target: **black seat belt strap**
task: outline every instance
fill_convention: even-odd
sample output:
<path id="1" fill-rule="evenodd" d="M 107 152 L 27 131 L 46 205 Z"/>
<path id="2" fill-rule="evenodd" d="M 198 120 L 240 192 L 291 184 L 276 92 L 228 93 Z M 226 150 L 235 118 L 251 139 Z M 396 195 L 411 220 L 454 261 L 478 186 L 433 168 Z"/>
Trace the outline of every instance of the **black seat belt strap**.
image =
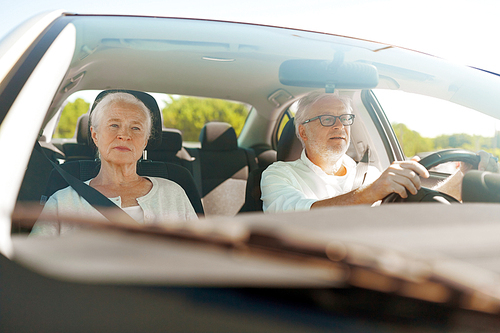
<path id="1" fill-rule="evenodd" d="M 67 172 L 56 163 L 49 159 L 37 141 L 35 145 L 35 149 L 42 153 L 68 184 L 70 186 L 94 208 L 110 221 L 119 219 L 130 224 L 138 224 L 133 218 L 120 208 L 108 198 L 98 191 Z M 111 213 L 109 208 L 115 208 Z"/>
<path id="2" fill-rule="evenodd" d="M 253 149 L 249 148 L 244 148 L 244 149 L 246 156 L 248 167 L 248 173 L 258 168 L 258 163 L 255 155 L 255 151 Z"/>
<path id="3" fill-rule="evenodd" d="M 189 152 L 194 159 L 192 162 L 192 167 L 194 180 L 200 196 L 201 198 L 203 195 L 203 188 L 201 171 L 201 167 L 200 154 L 198 149 L 196 148 L 195 148 L 189 151 Z"/>

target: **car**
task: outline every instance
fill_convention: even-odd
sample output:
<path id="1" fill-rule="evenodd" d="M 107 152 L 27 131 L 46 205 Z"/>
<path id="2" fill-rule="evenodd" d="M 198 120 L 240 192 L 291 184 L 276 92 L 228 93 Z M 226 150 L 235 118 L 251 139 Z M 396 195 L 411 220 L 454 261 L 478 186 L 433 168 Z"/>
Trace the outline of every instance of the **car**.
<path id="1" fill-rule="evenodd" d="M 462 201 L 446 197 L 432 187 L 444 180 L 463 162 L 477 166 L 477 150 L 498 151 L 497 126 L 500 115 L 500 75 L 485 70 L 463 66 L 426 54 L 386 44 L 332 34 L 253 24 L 195 19 L 110 15 L 89 15 L 57 12 L 40 14 L 12 31 L 0 43 L 0 148 L 4 159 L 0 181 L 0 325 L 2 332 L 104 331 L 108 332 L 167 331 L 285 331 L 289 332 L 342 331 L 497 331 L 500 326 L 500 264 L 498 235 L 500 231 L 500 176 L 480 169 L 468 172 L 462 184 Z M 48 196 L 66 185 L 56 168 L 61 167 L 85 181 L 93 174 L 82 174 L 99 163 L 87 151 L 88 121 L 85 114 L 67 117 L 77 126 L 74 136 L 58 138 L 56 134 L 68 107 L 80 97 L 92 106 L 99 93 L 110 90 L 123 90 L 156 98 L 165 118 L 162 129 L 158 107 L 158 143 L 137 163 L 145 174 L 155 165 L 162 175 L 181 184 L 201 218 L 197 221 L 162 227 L 124 224 L 118 219 L 103 223 L 69 215 L 65 217 L 87 229 L 62 237 L 46 238 L 28 236 Z M 263 213 L 260 199 L 259 174 L 274 161 L 297 158 L 298 146 L 291 125 L 297 100 L 314 89 L 351 97 L 356 118 L 348 154 L 383 171 L 393 162 L 419 155 L 431 174 L 424 191 L 405 200 L 391 195 L 376 207 L 362 205 L 275 214 Z M 180 123 L 166 118 L 168 104 L 189 98 L 204 102 L 216 100 L 235 106 L 226 119 L 221 114 Z M 201 140 L 181 138 L 197 123 Z M 179 108 L 180 117 L 194 114 L 191 108 Z M 446 169 L 432 169 L 446 162 Z"/>

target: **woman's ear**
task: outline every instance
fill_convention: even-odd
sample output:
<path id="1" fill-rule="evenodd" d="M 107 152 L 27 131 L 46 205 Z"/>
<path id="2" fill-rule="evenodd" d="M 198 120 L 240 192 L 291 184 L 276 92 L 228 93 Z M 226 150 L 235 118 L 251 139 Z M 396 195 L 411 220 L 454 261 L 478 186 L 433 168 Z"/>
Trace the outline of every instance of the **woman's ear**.
<path id="1" fill-rule="evenodd" d="M 90 127 L 91 137 L 95 145 L 97 146 L 97 132 L 95 131 L 93 126 Z"/>

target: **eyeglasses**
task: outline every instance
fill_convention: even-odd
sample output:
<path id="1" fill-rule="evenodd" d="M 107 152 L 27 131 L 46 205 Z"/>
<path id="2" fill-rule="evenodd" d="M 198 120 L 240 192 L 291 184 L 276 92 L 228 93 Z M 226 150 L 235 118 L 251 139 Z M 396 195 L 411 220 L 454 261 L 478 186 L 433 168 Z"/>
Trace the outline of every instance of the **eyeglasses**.
<path id="1" fill-rule="evenodd" d="M 355 116 L 354 114 L 344 114 L 339 116 L 329 115 L 322 115 L 314 117 L 303 122 L 302 124 L 304 124 L 308 123 L 317 119 L 319 119 L 322 126 L 328 127 L 333 126 L 336 122 L 336 121 L 338 117 L 343 126 L 349 126 L 353 124 Z"/>

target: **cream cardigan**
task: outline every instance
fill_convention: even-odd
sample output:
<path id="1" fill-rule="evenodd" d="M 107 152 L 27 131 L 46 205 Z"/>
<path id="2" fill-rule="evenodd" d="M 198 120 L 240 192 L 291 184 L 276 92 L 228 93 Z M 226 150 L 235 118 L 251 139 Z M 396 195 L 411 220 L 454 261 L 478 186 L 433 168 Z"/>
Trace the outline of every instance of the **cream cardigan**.
<path id="1" fill-rule="evenodd" d="M 146 177 L 151 181 L 153 185 L 151 190 L 145 196 L 137 198 L 137 202 L 144 212 L 144 224 L 172 225 L 183 221 L 196 219 L 198 218 L 187 196 L 181 186 L 174 182 L 163 178 L 151 177 Z M 56 192 L 48 199 L 42 212 L 32 231 L 31 235 L 47 235 L 47 236 L 64 234 L 78 228 L 73 224 L 65 223 L 59 219 L 59 216 L 77 216 L 81 218 L 88 218 L 96 221 L 107 222 L 106 218 L 93 207 L 71 187 L 69 186 Z M 108 198 L 121 208 L 121 197 Z M 57 216 L 57 222 L 52 219 L 48 216 Z M 88 185 L 91 180 L 84 182 Z"/>

